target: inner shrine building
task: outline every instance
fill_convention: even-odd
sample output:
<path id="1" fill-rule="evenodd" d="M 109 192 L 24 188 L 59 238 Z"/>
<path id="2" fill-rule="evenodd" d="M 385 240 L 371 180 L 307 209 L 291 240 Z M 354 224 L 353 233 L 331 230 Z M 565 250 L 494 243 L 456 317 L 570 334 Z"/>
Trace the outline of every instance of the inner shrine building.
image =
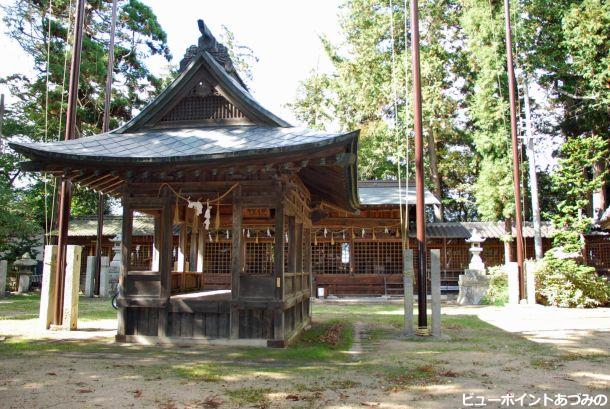
<path id="1" fill-rule="evenodd" d="M 236 344 L 283 346 L 309 325 L 311 318 L 312 279 L 311 248 L 312 215 L 329 211 L 357 212 L 357 152 L 358 132 L 330 134 L 292 126 L 262 107 L 253 97 L 235 69 L 227 51 L 200 21 L 201 36 L 197 46 L 191 46 L 181 62 L 179 75 L 164 91 L 124 126 L 107 133 L 66 141 L 43 143 L 12 143 L 11 148 L 30 159 L 22 167 L 27 170 L 52 174 L 79 185 L 119 198 L 122 205 L 122 250 L 117 340 L 133 342 L 218 341 Z M 229 241 L 230 282 L 222 289 L 206 290 L 203 266 L 207 244 Z M 154 239 L 150 264 L 145 266 L 132 260 L 131 248 L 134 218 L 145 214 L 154 219 Z M 177 229 L 179 237 L 178 254 L 174 254 L 173 235 Z"/>

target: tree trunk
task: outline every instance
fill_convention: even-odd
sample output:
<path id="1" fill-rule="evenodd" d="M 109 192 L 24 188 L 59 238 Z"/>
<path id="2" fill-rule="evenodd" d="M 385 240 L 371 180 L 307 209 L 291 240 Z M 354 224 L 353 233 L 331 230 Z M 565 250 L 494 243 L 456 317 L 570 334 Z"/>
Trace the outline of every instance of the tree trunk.
<path id="1" fill-rule="evenodd" d="M 529 175 L 531 192 L 532 214 L 532 218 L 534 230 L 534 243 L 536 260 L 539 260 L 543 258 L 543 250 L 541 232 L 541 220 L 539 202 L 538 186 L 536 170 L 534 142 L 529 96 L 527 75 L 524 82 L 524 104 L 526 120 L 526 126 L 527 154 L 529 170 Z"/>
<path id="2" fill-rule="evenodd" d="M 429 154 L 430 170 L 431 175 L 434 186 L 434 192 L 435 194 L 441 202 L 439 206 L 434 206 L 434 216 L 435 220 L 440 222 L 444 220 L 444 208 L 442 202 L 442 196 L 441 177 L 439 173 L 438 166 L 438 162 L 436 144 L 432 130 L 432 126 L 431 129 L 427 134 L 427 145 Z"/>
<path id="3" fill-rule="evenodd" d="M 598 221 L 601 216 L 606 208 L 606 182 L 604 178 L 599 189 L 594 191 L 592 201 L 593 212 L 592 216 L 594 221 Z M 604 169 L 604 164 L 602 160 L 594 165 L 593 172 L 594 179 L 598 177 L 603 173 Z"/>

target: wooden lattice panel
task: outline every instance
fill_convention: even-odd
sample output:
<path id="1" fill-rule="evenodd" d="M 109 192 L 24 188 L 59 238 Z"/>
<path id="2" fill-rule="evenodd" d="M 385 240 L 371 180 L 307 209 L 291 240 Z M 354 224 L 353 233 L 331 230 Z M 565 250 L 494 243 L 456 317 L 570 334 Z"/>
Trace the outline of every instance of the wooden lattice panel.
<path id="1" fill-rule="evenodd" d="M 341 254 L 341 243 L 337 242 L 333 244 L 329 242 L 319 242 L 317 245 L 312 243 L 312 269 L 315 274 L 349 274 L 349 263 L 342 263 Z"/>
<path id="2" fill-rule="evenodd" d="M 131 249 L 130 260 L 129 258 L 130 266 L 130 271 L 146 271 L 151 269 L 152 263 L 152 244 L 132 244 Z"/>
<path id="3" fill-rule="evenodd" d="M 175 122 L 199 120 L 213 120 L 236 119 L 246 118 L 245 116 L 237 107 L 220 95 L 216 94 L 206 95 L 208 96 L 191 95 L 187 96 L 180 101 L 174 108 L 161 119 L 161 122 Z"/>
<path id="4" fill-rule="evenodd" d="M 205 267 L 204 272 L 210 274 L 224 274 L 231 273 L 231 242 L 225 242 L 211 243 L 209 242 L 205 244 L 205 262 L 204 260 Z"/>
<path id="5" fill-rule="evenodd" d="M 354 273 L 359 274 L 398 274 L 402 273 L 402 242 L 370 241 L 358 241 L 354 243 Z"/>
<path id="6" fill-rule="evenodd" d="M 274 247 L 273 243 L 269 242 L 261 243 L 256 243 L 250 242 L 246 244 L 246 258 L 245 271 L 247 274 L 258 275 L 272 275 L 274 267 L 273 257 Z"/>

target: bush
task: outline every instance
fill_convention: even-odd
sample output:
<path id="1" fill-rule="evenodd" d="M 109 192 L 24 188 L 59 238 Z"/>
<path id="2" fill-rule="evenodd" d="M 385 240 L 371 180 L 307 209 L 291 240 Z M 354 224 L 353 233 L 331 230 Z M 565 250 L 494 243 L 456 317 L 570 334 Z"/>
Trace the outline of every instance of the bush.
<path id="1" fill-rule="evenodd" d="M 490 268 L 486 271 L 490 277 L 490 282 L 489 289 L 486 296 L 481 301 L 482 304 L 495 305 L 505 305 L 508 301 L 508 279 L 506 271 L 503 268 L 503 266 L 495 266 Z"/>
<path id="2" fill-rule="evenodd" d="M 538 302 L 542 304 L 563 307 L 583 307 L 587 308 L 605 305 L 610 299 L 610 286 L 606 279 L 598 276 L 594 268 L 577 263 L 573 260 L 556 258 L 552 252 L 547 252 L 541 267 L 536 274 L 536 297 Z"/>

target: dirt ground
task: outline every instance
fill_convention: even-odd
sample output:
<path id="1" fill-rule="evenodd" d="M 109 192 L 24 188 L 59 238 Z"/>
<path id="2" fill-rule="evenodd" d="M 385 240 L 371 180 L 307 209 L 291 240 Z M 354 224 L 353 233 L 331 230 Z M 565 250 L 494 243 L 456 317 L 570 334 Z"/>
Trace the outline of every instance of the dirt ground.
<path id="1" fill-rule="evenodd" d="M 568 407 L 556 402 L 557 394 L 577 396 L 581 394 L 606 397 L 606 406 L 610 387 L 610 309 L 575 310 L 540 307 L 471 307 L 443 306 L 443 336 L 439 339 L 402 337 L 402 310 L 398 304 L 316 304 L 314 308 L 315 325 L 303 341 L 285 350 L 212 346 L 183 348 L 148 347 L 113 344 L 115 319 L 99 319 L 79 322 L 80 330 L 72 332 L 44 332 L 36 330 L 36 319 L 0 320 L 0 408 L 87 408 L 91 407 L 176 408 L 362 408 L 448 408 L 471 407 L 485 399 L 485 407 Z M 526 395 L 522 403 L 499 400 L 511 393 L 517 398 Z"/>

